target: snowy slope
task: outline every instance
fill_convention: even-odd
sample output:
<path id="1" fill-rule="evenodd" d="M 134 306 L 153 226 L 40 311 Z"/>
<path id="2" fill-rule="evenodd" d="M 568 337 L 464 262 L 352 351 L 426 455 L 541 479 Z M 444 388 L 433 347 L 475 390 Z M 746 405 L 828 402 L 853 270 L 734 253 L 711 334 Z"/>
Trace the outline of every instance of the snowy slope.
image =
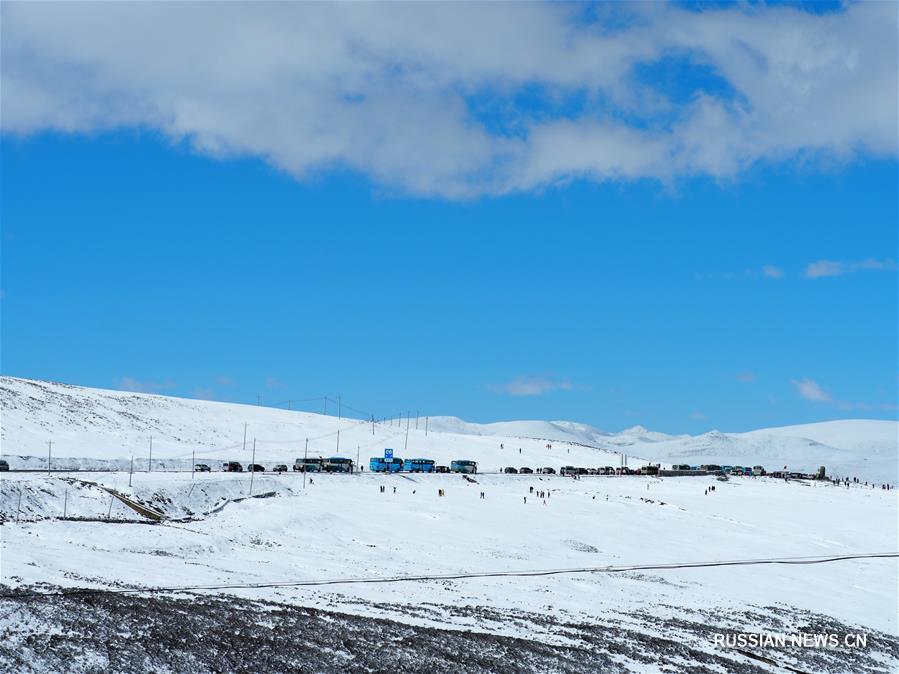
<path id="1" fill-rule="evenodd" d="M 133 588 L 186 585 L 219 586 L 196 596 L 236 596 L 460 631 L 496 634 L 559 647 L 601 644 L 622 672 L 695 671 L 705 661 L 709 671 L 788 671 L 782 667 L 751 669 L 757 663 L 713 646 L 710 630 L 869 632 L 879 645 L 861 654 L 834 655 L 807 650 L 775 653 L 800 672 L 895 672 L 898 661 L 895 559 L 860 559 L 823 564 L 729 566 L 355 584 L 261 587 L 233 586 L 405 575 L 484 573 L 896 552 L 897 492 L 865 486 L 746 477 L 718 483 L 713 477 L 634 478 L 479 474 L 475 484 L 458 475 L 317 475 L 307 485 L 301 475 L 164 472 L 84 472 L 74 475 L 13 472 L 0 475 L 0 585 L 24 588 L 64 587 Z M 260 463 L 292 462 L 310 437 L 310 454 L 335 455 L 340 429 L 340 454 L 365 458 L 392 446 L 401 457 L 476 458 L 484 471 L 507 465 L 617 465 L 616 448 L 633 457 L 690 457 L 689 462 L 763 463 L 801 469 L 882 462 L 881 471 L 896 465 L 891 423 L 852 421 L 744 433 L 673 437 L 638 428 L 615 434 L 568 422 L 508 422 L 480 425 L 442 417 L 410 430 L 405 453 L 406 428 L 300 412 L 109 391 L 2 377 L 2 452 L 13 466 L 42 465 L 49 439 L 55 456 L 84 466 L 146 459 L 152 434 L 156 468 L 188 466 L 192 452 L 198 460 L 249 459 L 251 449 L 242 450 L 244 422 Z M 173 519 L 158 525 L 101 521 L 139 518 L 102 487 L 112 489 Z M 31 620 L 22 608 L 6 607 L 12 626 Z M 53 627 L 40 621 L 33 626 L 38 635 Z M 99 521 L 59 520 L 62 514 Z"/>
<path id="2" fill-rule="evenodd" d="M 811 471 L 824 464 L 831 475 L 847 475 L 877 482 L 897 481 L 897 421 L 846 420 L 733 433 L 714 431 L 696 436 L 673 436 L 636 426 L 617 433 L 607 433 L 589 425 L 565 421 L 511 421 L 477 425 L 454 417 L 430 417 L 426 434 L 424 418 L 411 425 L 407 440 L 405 423 L 372 423 L 306 412 L 97 389 L 0 376 L 0 450 L 14 467 L 46 466 L 47 442 L 52 440 L 56 467 L 102 468 L 111 465 L 123 466 L 133 454 L 139 467 L 147 461 L 152 436 L 154 465 L 160 468 L 187 468 L 192 456 L 209 463 L 231 460 L 249 461 L 254 438 L 259 463 L 291 463 L 304 452 L 307 437 L 311 456 L 345 455 L 353 458 L 380 455 L 385 447 L 395 448 L 397 457 L 427 456 L 445 464 L 457 457 L 478 460 L 484 470 L 497 470 L 503 466 L 620 465 L 619 453 L 627 454 L 631 466 L 646 460 L 662 463 L 720 463 Z M 245 422 L 247 426 L 247 449 L 243 449 Z"/>

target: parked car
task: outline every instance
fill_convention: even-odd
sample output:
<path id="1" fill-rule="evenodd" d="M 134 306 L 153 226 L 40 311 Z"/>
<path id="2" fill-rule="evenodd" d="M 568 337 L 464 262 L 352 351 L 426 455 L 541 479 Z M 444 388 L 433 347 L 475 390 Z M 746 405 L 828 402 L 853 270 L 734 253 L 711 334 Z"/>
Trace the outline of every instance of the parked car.
<path id="1" fill-rule="evenodd" d="M 211 472 L 211 469 L 209 465 L 205 464 L 196 464 L 194 468 L 195 472 Z"/>
<path id="2" fill-rule="evenodd" d="M 519 473 L 524 474 L 533 474 L 534 471 L 531 468 L 527 467 L 522 467 L 519 469 Z"/>
<path id="3" fill-rule="evenodd" d="M 5 460 L 0 460 L 0 471 L 9 471 L 9 465 L 7 461 Z"/>
<path id="4" fill-rule="evenodd" d="M 263 466 L 259 464 L 249 464 L 247 468 L 248 471 L 255 472 L 264 472 L 265 470 L 264 466 Z"/>
<path id="5" fill-rule="evenodd" d="M 588 474 L 588 470 L 586 468 L 582 467 L 577 467 L 575 472 L 579 475 L 583 475 Z"/>
<path id="6" fill-rule="evenodd" d="M 601 474 L 604 475 L 615 475 L 615 469 L 610 466 L 606 466 L 601 469 Z"/>
<path id="7" fill-rule="evenodd" d="M 654 465 L 647 465 L 639 468 L 639 474 L 644 475 L 659 475 L 659 467 Z"/>
<path id="8" fill-rule="evenodd" d="M 563 466 L 560 470 L 560 474 L 564 476 L 565 475 L 572 475 L 576 474 L 577 470 L 574 466 Z"/>
<path id="9" fill-rule="evenodd" d="M 545 467 L 541 469 L 544 474 L 556 474 L 556 472 L 554 468 L 550 467 Z"/>
<path id="10" fill-rule="evenodd" d="M 435 468 L 435 472 L 438 473 L 448 473 L 450 472 L 450 468 L 448 466 L 442 465 L 437 465 Z"/>
<path id="11" fill-rule="evenodd" d="M 227 472 L 243 472 L 243 466 L 238 462 L 234 461 L 230 461 L 223 464 L 223 470 Z"/>
<path id="12" fill-rule="evenodd" d="M 283 472 L 287 472 L 288 468 L 287 465 L 283 464 L 279 464 L 279 465 L 274 466 L 273 471 L 279 473 Z"/>
<path id="13" fill-rule="evenodd" d="M 506 467 L 503 472 L 506 474 L 518 474 L 518 470 L 516 468 L 512 467 Z"/>
<path id="14" fill-rule="evenodd" d="M 763 466 L 757 465 L 752 467 L 752 475 L 757 476 L 765 476 L 766 472 Z"/>

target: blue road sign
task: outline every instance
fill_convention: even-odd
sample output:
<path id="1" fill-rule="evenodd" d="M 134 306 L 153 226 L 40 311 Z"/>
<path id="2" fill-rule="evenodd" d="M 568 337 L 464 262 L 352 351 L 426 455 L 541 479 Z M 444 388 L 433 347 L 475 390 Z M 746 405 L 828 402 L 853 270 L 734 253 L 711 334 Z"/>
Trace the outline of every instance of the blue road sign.
<path id="1" fill-rule="evenodd" d="M 393 457 L 393 449 L 387 448 L 385 448 L 384 453 L 384 458 L 387 459 L 392 459 Z"/>

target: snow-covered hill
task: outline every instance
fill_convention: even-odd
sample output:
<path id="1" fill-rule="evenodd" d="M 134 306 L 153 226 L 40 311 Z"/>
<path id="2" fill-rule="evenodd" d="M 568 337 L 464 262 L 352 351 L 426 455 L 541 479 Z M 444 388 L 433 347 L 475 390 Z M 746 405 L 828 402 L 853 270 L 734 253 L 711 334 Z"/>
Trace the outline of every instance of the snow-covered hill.
<path id="1" fill-rule="evenodd" d="M 161 468 L 187 466 L 194 455 L 198 461 L 249 460 L 255 439 L 259 463 L 290 463 L 304 452 L 308 437 L 310 456 L 339 454 L 362 459 L 381 454 L 385 447 L 394 448 L 398 456 L 423 455 L 446 464 L 455 457 L 479 460 L 483 470 L 496 470 L 503 466 L 620 465 L 619 453 L 627 454 L 631 466 L 646 460 L 662 463 L 723 463 L 811 471 L 824 464 L 830 474 L 849 475 L 877 482 L 896 482 L 899 427 L 895 421 L 843 420 L 735 433 L 714 431 L 696 436 L 659 434 L 638 426 L 613 434 L 588 425 L 569 421 L 509 421 L 481 425 L 442 415 L 411 425 L 407 439 L 405 424 L 377 423 L 282 409 L 97 389 L 0 376 L 0 450 L 13 466 L 45 466 L 49 440 L 53 442 L 52 451 L 58 466 L 103 467 L 110 462 L 121 465 L 133 455 L 138 463 L 148 461 L 151 436 L 154 464 Z"/>

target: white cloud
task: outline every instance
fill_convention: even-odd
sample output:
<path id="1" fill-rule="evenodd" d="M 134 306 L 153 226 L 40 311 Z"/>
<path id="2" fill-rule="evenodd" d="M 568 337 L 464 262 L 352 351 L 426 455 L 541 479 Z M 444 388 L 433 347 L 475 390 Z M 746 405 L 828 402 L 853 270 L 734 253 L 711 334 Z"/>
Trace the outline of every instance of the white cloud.
<path id="1" fill-rule="evenodd" d="M 810 264 L 806 267 L 805 276 L 810 279 L 839 276 L 857 271 L 894 271 L 897 267 L 896 262 L 891 259 L 881 260 L 870 258 L 864 260 L 847 262 L 828 260 L 820 260 Z"/>
<path id="2" fill-rule="evenodd" d="M 557 390 L 570 390 L 574 387 L 570 381 L 564 380 L 558 381 L 543 377 L 537 377 L 521 375 L 508 382 L 503 384 L 491 385 L 489 388 L 494 391 L 514 396 L 535 396 Z"/>
<path id="3" fill-rule="evenodd" d="M 751 383 L 756 380 L 756 376 L 753 372 L 749 371 L 745 371 L 737 374 L 736 377 L 737 381 L 744 383 Z"/>
<path id="4" fill-rule="evenodd" d="M 2 130 L 25 135 L 49 129 L 67 132 L 92 132 L 125 127 L 151 129 L 213 157 L 257 156 L 299 179 L 333 168 L 358 172 L 391 191 L 461 198 L 533 189 L 577 178 L 599 181 L 651 178 L 665 182 L 695 174 L 730 179 L 755 162 L 821 157 L 846 162 L 861 153 L 893 157 L 896 153 L 896 6 L 892 3 L 859 3 L 820 15 L 789 7 L 736 6 L 694 11 L 671 4 L 642 3 L 599 5 L 588 20 L 581 4 L 551 3 L 6 3 L 2 4 Z M 659 80 L 642 74 L 668 58 L 704 70 L 723 84 L 696 84 L 685 98 L 674 100 Z"/>
<path id="5" fill-rule="evenodd" d="M 831 395 L 822 388 L 818 383 L 810 379 L 806 378 L 801 380 L 791 380 L 791 382 L 801 397 L 812 402 L 833 403 L 833 399 Z"/>
<path id="6" fill-rule="evenodd" d="M 285 384 L 281 380 L 274 376 L 267 376 L 265 383 L 265 387 L 270 390 L 277 389 L 285 388 Z"/>
<path id="7" fill-rule="evenodd" d="M 831 276 L 838 276 L 846 273 L 846 268 L 843 263 L 838 261 L 820 260 L 807 266 L 805 272 L 806 277 L 812 279 Z"/>
<path id="8" fill-rule="evenodd" d="M 784 271 L 780 268 L 776 266 L 772 265 L 764 265 L 762 268 L 762 273 L 764 277 L 774 279 L 782 279 L 784 276 Z"/>
<path id="9" fill-rule="evenodd" d="M 703 413 L 698 411 L 695 411 L 691 413 L 690 417 L 695 420 L 706 420 L 707 416 Z"/>
<path id="10" fill-rule="evenodd" d="M 167 390 L 174 389 L 176 386 L 175 382 L 168 380 L 160 382 L 146 381 L 141 381 L 129 376 L 123 376 L 119 382 L 118 387 L 120 390 L 143 393 L 156 393 Z"/>

